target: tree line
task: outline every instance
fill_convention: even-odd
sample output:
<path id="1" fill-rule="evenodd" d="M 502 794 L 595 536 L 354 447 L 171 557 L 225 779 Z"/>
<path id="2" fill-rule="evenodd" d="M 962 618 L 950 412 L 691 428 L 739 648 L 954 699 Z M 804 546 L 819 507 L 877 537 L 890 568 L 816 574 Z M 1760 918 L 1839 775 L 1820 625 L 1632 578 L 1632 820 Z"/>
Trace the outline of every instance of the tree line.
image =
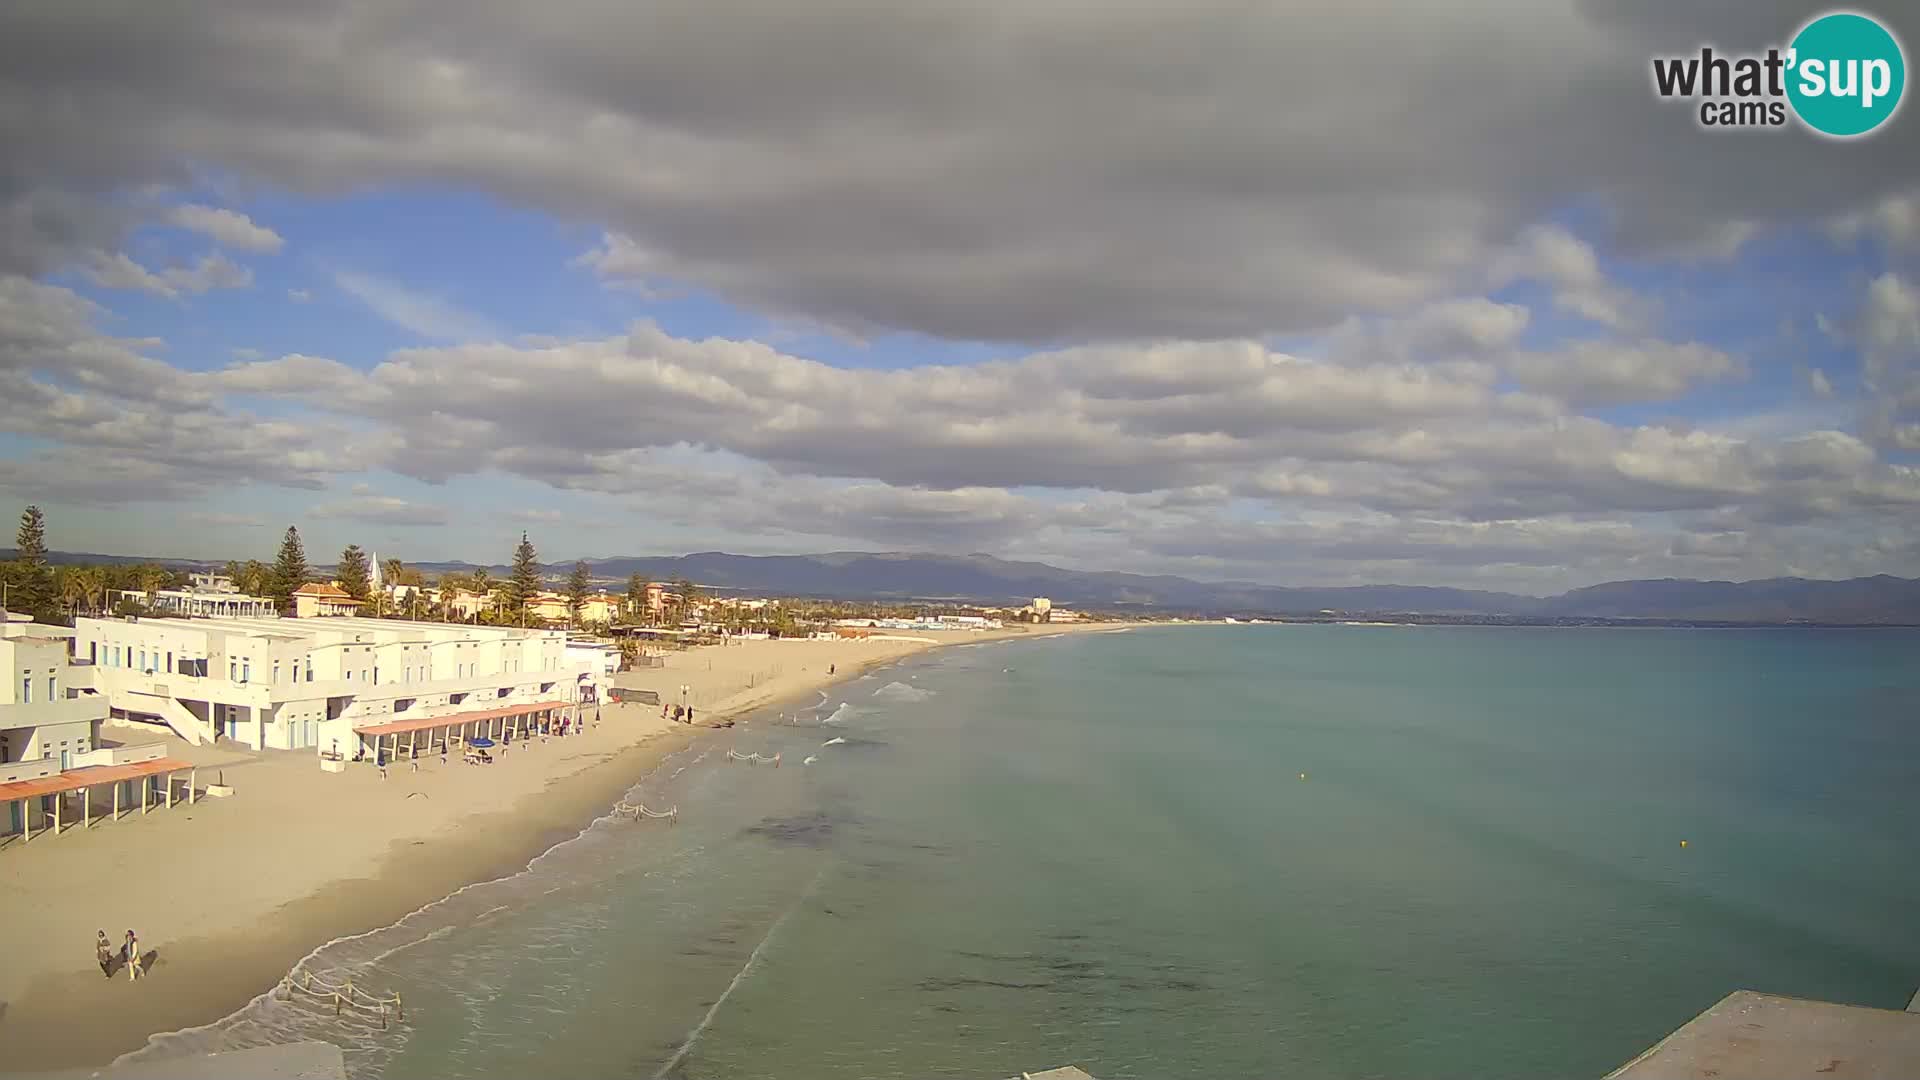
<path id="1" fill-rule="evenodd" d="M 546 588 L 546 577 L 529 534 L 524 532 L 512 552 L 509 575 L 495 580 L 484 566 L 469 573 L 446 572 L 430 583 L 424 573 L 396 558 L 381 560 L 380 575 L 385 583 L 415 587 L 407 602 L 395 605 L 386 590 L 374 590 L 371 558 L 356 544 L 342 550 L 332 580 L 371 615 L 525 626 L 543 624 L 530 610 L 531 601 Z M 20 517 L 14 558 L 0 563 L 0 605 L 46 623 L 68 623 L 79 615 L 145 615 L 148 606 L 126 592 L 150 597 L 159 590 L 187 588 L 188 572 L 154 563 L 50 564 L 47 556 L 45 516 L 38 506 L 28 506 Z M 283 613 L 292 613 L 294 593 L 303 585 L 322 579 L 310 563 L 298 527 L 289 525 L 272 562 L 228 560 L 221 571 L 241 594 L 273 599 Z M 680 626 L 706 605 L 700 588 L 686 579 L 663 585 L 663 605 L 656 613 L 647 602 L 653 582 L 636 572 L 626 581 L 625 605 L 615 621 L 622 624 Z M 708 622 L 734 630 L 790 634 L 800 630 L 802 613 L 785 605 L 756 611 L 728 608 L 712 609 Z M 583 607 L 594 591 L 590 566 L 582 560 L 573 565 L 561 588 L 571 625 L 580 625 Z M 465 617 L 456 609 L 455 598 L 462 592 L 493 597 L 485 607 Z"/>

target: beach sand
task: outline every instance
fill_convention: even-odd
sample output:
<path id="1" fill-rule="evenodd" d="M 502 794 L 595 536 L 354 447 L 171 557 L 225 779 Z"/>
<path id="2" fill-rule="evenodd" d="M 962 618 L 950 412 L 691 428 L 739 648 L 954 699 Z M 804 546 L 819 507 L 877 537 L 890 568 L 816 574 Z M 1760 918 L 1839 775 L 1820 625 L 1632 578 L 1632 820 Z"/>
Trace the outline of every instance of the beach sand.
<path id="1" fill-rule="evenodd" d="M 324 774 L 312 754 L 193 747 L 169 738 L 169 753 L 200 765 L 199 784 L 224 782 L 234 795 L 131 816 L 0 848 L 0 1070 L 18 1071 L 99 1065 L 144 1044 L 148 1034 L 212 1022 L 240 1008 L 325 941 L 387 925 L 467 884 L 516 872 L 541 852 L 581 830 L 695 731 L 662 719 L 657 705 L 602 705 L 602 723 L 579 736 L 520 745 L 490 767 L 424 759 L 417 775 L 399 763 L 384 781 L 371 766 Z M 1111 623 L 995 631 L 901 632 L 909 640 L 747 641 L 667 653 L 664 666 L 619 674 L 615 684 L 657 690 L 664 702 L 679 702 L 683 685 L 702 728 L 784 701 L 809 708 L 829 685 L 935 645 L 1116 628 Z M 118 942 L 130 926 L 157 957 L 147 979 L 104 978 L 93 956 L 96 929 Z M 105 739 L 134 744 L 156 741 L 151 729 L 109 724 Z"/>

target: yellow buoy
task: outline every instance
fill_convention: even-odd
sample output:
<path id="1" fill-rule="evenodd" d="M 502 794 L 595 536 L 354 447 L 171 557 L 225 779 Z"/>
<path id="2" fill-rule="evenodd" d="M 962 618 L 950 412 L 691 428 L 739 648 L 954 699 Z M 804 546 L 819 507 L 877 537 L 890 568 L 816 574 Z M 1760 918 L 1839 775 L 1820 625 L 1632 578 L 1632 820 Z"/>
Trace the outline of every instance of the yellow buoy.
<path id="1" fill-rule="evenodd" d="M 1685 848 L 1688 846 L 1688 841 L 1684 839 L 1680 841 L 1680 847 Z"/>
<path id="2" fill-rule="evenodd" d="M 1299 779 L 1303 780 L 1307 779 L 1307 775 L 1304 771 L 1299 774 Z"/>

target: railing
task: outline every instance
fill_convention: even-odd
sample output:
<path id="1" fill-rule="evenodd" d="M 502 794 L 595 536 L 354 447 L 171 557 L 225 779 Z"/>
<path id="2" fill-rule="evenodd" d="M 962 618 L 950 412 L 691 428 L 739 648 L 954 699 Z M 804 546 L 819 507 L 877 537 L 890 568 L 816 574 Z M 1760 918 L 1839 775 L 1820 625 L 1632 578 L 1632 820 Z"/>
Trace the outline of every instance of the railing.
<path id="1" fill-rule="evenodd" d="M 291 1001 L 295 993 L 303 993 L 334 1005 L 336 1017 L 341 1016 L 344 1010 L 350 1009 L 379 1015 L 383 1031 L 388 1027 L 389 1007 L 395 1022 L 404 1022 L 404 1009 L 400 994 L 396 992 L 386 997 L 377 997 L 355 987 L 351 976 L 346 976 L 343 983 L 337 984 L 328 982 L 303 969 L 298 969 L 281 981 L 279 989 L 283 995 L 282 1000 Z"/>
<path id="2" fill-rule="evenodd" d="M 677 806 L 661 811 L 653 810 L 640 803 L 633 803 L 623 800 L 614 807 L 613 816 L 629 816 L 636 820 L 666 818 L 673 824 L 677 824 Z"/>

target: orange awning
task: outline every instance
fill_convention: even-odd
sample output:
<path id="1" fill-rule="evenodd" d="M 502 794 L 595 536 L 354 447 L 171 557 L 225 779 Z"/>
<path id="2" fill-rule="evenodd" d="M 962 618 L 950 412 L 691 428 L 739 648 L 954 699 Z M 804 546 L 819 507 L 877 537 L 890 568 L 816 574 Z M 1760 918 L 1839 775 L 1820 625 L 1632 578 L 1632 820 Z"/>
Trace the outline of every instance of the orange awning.
<path id="1" fill-rule="evenodd" d="M 195 765 L 178 759 L 162 758 L 139 763 L 88 767 L 70 770 L 52 776 L 0 784 L 0 803 L 67 792 L 89 787 L 127 781 L 170 772 L 192 769 Z"/>
<path id="2" fill-rule="evenodd" d="M 355 734 L 376 737 L 522 715 L 545 710 L 567 707 L 573 703 L 562 701 L 550 701 L 432 717 L 404 720 L 353 728 Z"/>

